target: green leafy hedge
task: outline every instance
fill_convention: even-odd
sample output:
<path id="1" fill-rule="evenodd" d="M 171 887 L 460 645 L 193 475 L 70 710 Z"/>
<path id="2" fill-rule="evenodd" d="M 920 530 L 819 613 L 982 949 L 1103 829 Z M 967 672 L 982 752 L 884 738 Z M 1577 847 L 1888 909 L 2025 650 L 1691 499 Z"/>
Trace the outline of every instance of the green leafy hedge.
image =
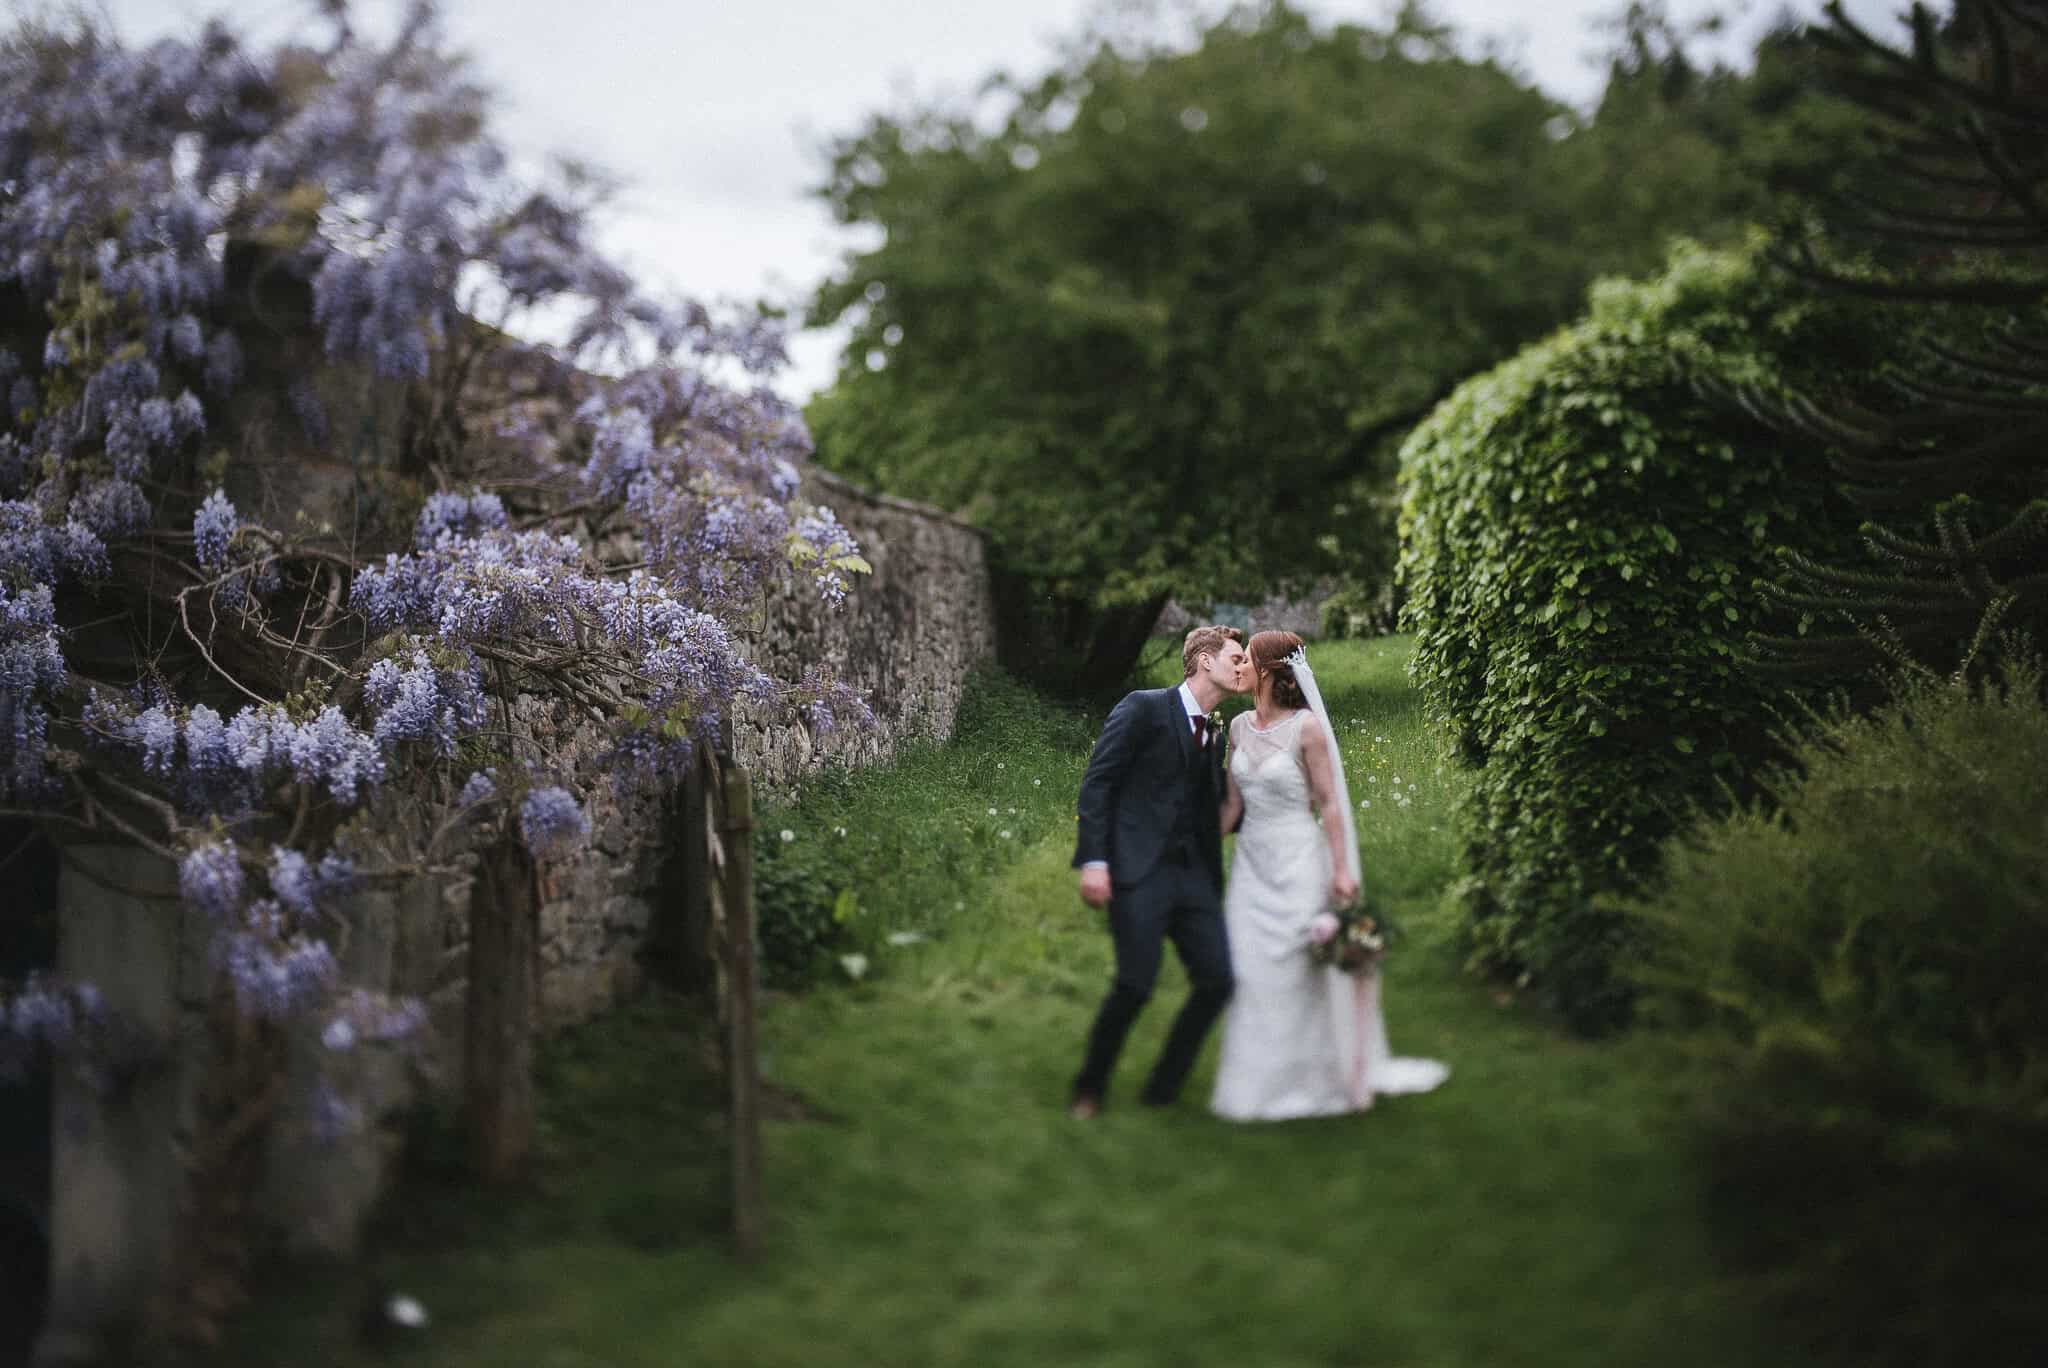
<path id="1" fill-rule="evenodd" d="M 1976 696 L 1951 686 L 1922 687 L 1870 719 L 1832 718 L 1797 753 L 1775 816 L 1753 808 L 1708 825 L 1669 851 L 1663 889 L 1633 911 L 1658 928 L 1655 957 L 1643 967 L 1645 1014 L 1689 1030 L 1718 1233 L 1794 1309 L 1813 1340 L 1854 1364 L 1949 1365 L 2036 1362 L 2048 1338 L 2048 1301 L 2038 1296 L 2048 1189 L 2048 1003 L 2039 981 L 2048 956 L 2048 818 L 2039 786 L 2048 769 L 2048 717 L 2038 676 L 2014 675 Z"/>
<path id="2" fill-rule="evenodd" d="M 1418 636 L 1413 672 L 1435 717 L 1453 727 L 1462 758 L 1477 770 L 1460 817 L 1469 877 L 1462 883 L 1475 958 L 1486 967 L 1535 985 L 1582 1029 L 1601 1029 L 1625 1017 L 1630 993 L 1611 973 L 1629 927 L 1593 904 L 1596 894 L 1633 887 L 1654 866 L 1657 846 L 1695 806 L 1739 786 L 1763 753 L 1775 687 L 1748 676 L 1739 662 L 1760 603 L 1754 580 L 1772 567 L 1775 546 L 1820 552 L 1848 545 L 1854 525 L 1815 452 L 1797 449 L 1697 390 L 1700 379 L 1759 383 L 1791 378 L 1820 393 L 1873 368 L 1875 336 L 1854 303 L 1785 302 L 1784 290 L 1745 257 L 1680 245 L 1660 279 L 1597 284 L 1588 317 L 1459 388 L 1410 438 L 1402 452 L 1404 621 Z"/>

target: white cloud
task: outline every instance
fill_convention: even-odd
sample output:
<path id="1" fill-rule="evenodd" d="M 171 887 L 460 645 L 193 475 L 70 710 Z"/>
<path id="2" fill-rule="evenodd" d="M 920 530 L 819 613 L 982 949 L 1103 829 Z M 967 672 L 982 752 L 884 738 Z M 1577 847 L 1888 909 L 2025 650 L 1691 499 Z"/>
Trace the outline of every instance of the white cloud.
<path id="1" fill-rule="evenodd" d="M 603 240 L 657 282 L 709 298 L 800 298 L 853 244 L 807 191 L 823 177 L 826 139 L 857 130 L 866 115 L 938 93 L 965 94 L 999 66 L 1026 76 L 1048 64 L 1059 40 L 1076 32 L 1094 7 L 1090 0 L 902 0 L 858 6 L 826 0 L 674 0 L 443 0 L 451 34 L 501 96 L 500 133 L 523 160 L 565 150 L 622 174 L 628 186 Z M 1619 0 L 1437 0 L 1433 8 L 1463 34 L 1491 36 L 1519 69 L 1562 99 L 1583 105 L 1597 95 L 1602 74 L 1587 56 L 1598 44 L 1589 24 L 1620 9 Z M 122 35 L 133 42 L 191 29 L 215 8 L 195 0 L 103 0 Z M 831 381 L 842 331 L 800 336 L 781 389 L 798 398 Z M 301 0 L 246 4 L 235 21 L 260 44 L 278 41 L 300 28 L 311 8 Z M 1395 8 L 1391 0 L 1308 0 L 1307 8 L 1322 19 L 1380 21 Z M 1715 51 L 1738 56 L 1778 11 L 1752 0 Z M 358 23 L 368 32 L 388 31 L 399 0 L 357 0 Z M 1896 0 L 1850 0 L 1852 15 L 1884 30 Z M 1679 0 L 1681 18 L 1702 11 L 1700 0 Z M 8 10 L 27 12 L 36 0 L 7 0 Z M 1819 5 L 1803 0 L 1794 11 L 1811 15 Z"/>

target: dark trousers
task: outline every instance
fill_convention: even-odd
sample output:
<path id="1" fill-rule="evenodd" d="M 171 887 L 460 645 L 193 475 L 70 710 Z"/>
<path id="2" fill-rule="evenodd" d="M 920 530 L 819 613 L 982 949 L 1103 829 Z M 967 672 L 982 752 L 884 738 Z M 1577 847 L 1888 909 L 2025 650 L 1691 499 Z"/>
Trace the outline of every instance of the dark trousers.
<path id="1" fill-rule="evenodd" d="M 1113 983 L 1093 1025 L 1083 1066 L 1074 1083 L 1074 1094 L 1105 1098 L 1109 1081 L 1130 1028 L 1153 992 L 1163 957 L 1163 943 L 1171 938 L 1193 988 L 1173 1023 L 1166 1042 L 1140 1097 L 1145 1103 L 1164 1104 L 1177 1099 L 1208 1032 L 1233 992 L 1234 980 L 1218 891 L 1204 866 L 1170 856 L 1144 883 L 1116 889 L 1108 909 L 1109 928 L 1114 939 L 1116 967 Z"/>

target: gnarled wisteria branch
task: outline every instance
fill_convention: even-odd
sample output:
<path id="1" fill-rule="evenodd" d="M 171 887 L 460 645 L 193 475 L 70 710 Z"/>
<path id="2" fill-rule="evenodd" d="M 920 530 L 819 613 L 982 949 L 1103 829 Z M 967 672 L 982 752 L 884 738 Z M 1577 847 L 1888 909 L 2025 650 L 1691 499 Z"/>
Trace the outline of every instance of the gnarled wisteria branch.
<path id="1" fill-rule="evenodd" d="M 320 54 L 254 54 L 224 26 L 134 52 L 103 34 L 36 31 L 0 47 L 0 286 L 24 297 L 37 324 L 25 350 L 0 353 L 0 811 L 127 841 L 176 863 L 185 903 L 211 920 L 215 964 L 244 1012 L 269 1019 L 322 1012 L 335 1045 L 410 1029 L 421 1014 L 343 990 L 335 952 L 344 896 L 362 883 L 452 865 L 468 840 L 516 836 L 540 859 L 568 859 L 588 835 L 589 778 L 656 790 L 677 780 L 741 702 L 802 710 L 819 726 L 862 720 L 866 706 L 820 667 L 775 680 L 747 659 L 735 628 L 775 588 L 795 581 L 835 604 L 867 563 L 838 520 L 798 495 L 808 438 L 795 411 L 765 389 L 721 385 L 714 373 L 768 374 L 785 359 L 779 325 L 758 315 L 654 297 L 591 245 L 594 197 L 576 185 L 519 185 L 487 131 L 484 98 L 443 45 L 432 5 L 415 3 L 395 40 L 377 46 L 344 29 Z M 343 536 L 287 505 L 268 527 L 229 496 L 260 484 L 227 398 L 260 383 L 314 449 L 351 462 L 356 511 L 374 481 L 379 519 L 347 518 Z M 336 450 L 318 382 L 326 374 L 405 388 L 421 428 L 394 459 Z M 572 315 L 568 346 L 545 352 L 472 321 L 465 303 L 502 321 L 541 307 Z M 573 710 L 581 737 L 546 736 L 514 725 L 524 695 Z M 270 340 L 297 330 L 321 353 L 280 377 Z M 254 322 L 272 355 L 254 356 L 241 332 Z M 264 288 L 227 290 L 233 262 Z M 106 646 L 125 626 L 133 647 L 125 659 Z"/>

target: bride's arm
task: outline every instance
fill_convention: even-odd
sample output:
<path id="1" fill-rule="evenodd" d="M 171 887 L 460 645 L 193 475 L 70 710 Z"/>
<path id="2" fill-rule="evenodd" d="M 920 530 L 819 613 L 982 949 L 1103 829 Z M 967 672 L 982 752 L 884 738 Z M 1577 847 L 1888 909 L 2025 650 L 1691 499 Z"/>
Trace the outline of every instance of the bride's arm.
<path id="1" fill-rule="evenodd" d="M 1346 827 L 1335 790 L 1335 781 L 1328 748 L 1331 742 L 1313 716 L 1302 719 L 1300 743 L 1315 808 L 1331 850 L 1333 875 L 1332 894 L 1338 902 L 1348 902 L 1356 895 L 1357 887 L 1349 872 L 1349 861 L 1344 847 Z"/>

